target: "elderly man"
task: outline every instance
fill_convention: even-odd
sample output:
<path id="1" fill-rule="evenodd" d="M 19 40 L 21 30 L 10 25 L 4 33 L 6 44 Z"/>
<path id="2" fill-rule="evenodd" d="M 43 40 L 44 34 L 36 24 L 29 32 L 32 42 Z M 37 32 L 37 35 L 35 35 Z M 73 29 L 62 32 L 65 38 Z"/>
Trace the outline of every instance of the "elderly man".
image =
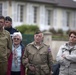
<path id="1" fill-rule="evenodd" d="M 39 31 L 35 33 L 34 38 L 34 42 L 31 43 L 26 46 L 23 57 L 23 63 L 27 70 L 27 75 L 51 75 L 51 70 L 52 60 L 52 56 L 51 51 L 49 47 L 50 46 L 48 46 L 42 42 L 43 38 L 43 33 L 40 31 Z"/>
<path id="2" fill-rule="evenodd" d="M 6 75 L 7 69 L 7 65 L 8 57 L 12 49 L 12 39 L 11 41 L 10 33 L 8 31 L 4 30 L 3 26 L 4 28 L 4 24 L 5 20 L 3 16 L 0 16 L 0 75 Z"/>

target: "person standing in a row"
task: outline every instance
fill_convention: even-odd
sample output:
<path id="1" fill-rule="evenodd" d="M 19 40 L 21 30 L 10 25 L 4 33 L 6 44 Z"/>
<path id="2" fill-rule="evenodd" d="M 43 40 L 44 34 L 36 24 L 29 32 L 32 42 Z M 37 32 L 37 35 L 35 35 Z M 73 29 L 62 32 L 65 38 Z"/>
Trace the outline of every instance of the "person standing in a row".
<path id="1" fill-rule="evenodd" d="M 12 50 L 12 41 L 10 35 L 10 33 L 8 31 L 4 30 L 4 26 L 5 20 L 4 16 L 0 16 L 0 75 L 6 75 L 7 69 L 8 65 L 7 67 L 8 62 L 8 58 L 10 54 L 10 53 Z"/>
<path id="2" fill-rule="evenodd" d="M 11 37 L 14 32 L 18 32 L 18 30 L 12 27 L 12 18 L 8 16 L 6 16 L 5 19 L 5 27 L 4 25 L 5 30 L 6 30 L 10 33 Z"/>
<path id="3" fill-rule="evenodd" d="M 27 71 L 26 70 L 27 75 L 51 75 L 51 71 L 52 61 L 52 56 L 51 51 L 49 47 L 50 46 L 48 46 L 42 42 L 43 38 L 43 33 L 40 31 L 39 31 L 35 33 L 34 36 L 34 42 L 31 43 L 26 46 L 23 56 L 23 60 L 22 58 L 23 62 L 24 66 L 25 66 Z"/>
<path id="4" fill-rule="evenodd" d="M 24 51 L 24 47 L 21 42 L 22 40 L 22 34 L 19 32 L 14 32 L 12 36 L 12 51 L 10 56 L 8 60 L 8 66 L 7 75 L 25 75 L 25 71 L 23 70 L 25 70 L 23 65 L 22 64 L 22 56 Z"/>
<path id="5" fill-rule="evenodd" d="M 59 75 L 76 75 L 76 31 L 71 31 L 69 34 L 69 41 L 60 47 L 60 48 L 57 54 L 57 60 L 60 64 L 60 70 Z"/>

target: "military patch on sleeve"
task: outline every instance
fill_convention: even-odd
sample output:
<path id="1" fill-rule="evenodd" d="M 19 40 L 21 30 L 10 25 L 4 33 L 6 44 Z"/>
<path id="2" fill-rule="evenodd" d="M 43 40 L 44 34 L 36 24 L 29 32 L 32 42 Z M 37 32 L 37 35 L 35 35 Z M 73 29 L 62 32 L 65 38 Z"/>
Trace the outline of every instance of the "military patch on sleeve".
<path id="1" fill-rule="evenodd" d="M 51 50 L 49 47 L 48 49 L 49 53 Z"/>

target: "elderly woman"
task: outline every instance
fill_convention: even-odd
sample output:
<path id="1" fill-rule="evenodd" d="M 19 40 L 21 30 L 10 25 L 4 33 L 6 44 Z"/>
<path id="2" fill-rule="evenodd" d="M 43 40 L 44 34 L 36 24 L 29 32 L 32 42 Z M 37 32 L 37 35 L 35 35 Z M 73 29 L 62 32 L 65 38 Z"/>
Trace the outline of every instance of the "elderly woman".
<path id="1" fill-rule="evenodd" d="M 69 38 L 68 42 L 61 46 L 57 54 L 57 60 L 60 64 L 60 70 L 59 75 L 76 75 L 76 31 L 71 31 L 69 34 Z"/>
<path id="2" fill-rule="evenodd" d="M 22 60 L 21 62 L 22 58 L 21 60 L 24 48 L 21 42 L 22 42 L 22 36 L 20 32 L 15 32 L 12 37 L 13 44 L 12 45 L 12 52 L 8 60 L 8 68 L 7 75 L 24 75 L 24 68 L 22 64 Z"/>

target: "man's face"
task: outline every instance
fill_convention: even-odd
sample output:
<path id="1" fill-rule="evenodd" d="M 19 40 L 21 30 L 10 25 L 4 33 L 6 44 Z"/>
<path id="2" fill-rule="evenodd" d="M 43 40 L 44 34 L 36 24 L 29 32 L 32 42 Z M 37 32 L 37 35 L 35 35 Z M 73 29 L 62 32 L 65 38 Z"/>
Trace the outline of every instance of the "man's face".
<path id="1" fill-rule="evenodd" d="M 9 21 L 5 21 L 5 28 L 10 28 L 11 26 L 11 22 Z"/>
<path id="2" fill-rule="evenodd" d="M 0 29 L 3 29 L 4 23 L 4 19 L 0 19 Z"/>
<path id="3" fill-rule="evenodd" d="M 76 35 L 75 35 L 72 33 L 69 37 L 69 42 L 72 44 L 76 44 Z"/>
<path id="4" fill-rule="evenodd" d="M 35 34 L 34 37 L 34 39 L 36 43 L 40 43 L 41 42 L 43 38 L 43 34 L 41 33 L 37 34 Z"/>

